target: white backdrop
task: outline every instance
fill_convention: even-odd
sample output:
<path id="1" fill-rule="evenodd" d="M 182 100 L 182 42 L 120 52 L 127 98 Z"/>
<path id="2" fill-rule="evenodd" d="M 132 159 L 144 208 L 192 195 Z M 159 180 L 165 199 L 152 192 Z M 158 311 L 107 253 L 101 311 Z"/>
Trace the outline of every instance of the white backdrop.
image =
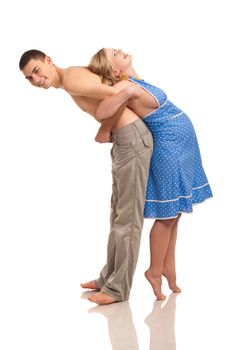
<path id="1" fill-rule="evenodd" d="M 0 340 L 3 350 L 14 349 L 77 349 L 77 345 L 65 342 L 77 325 L 68 324 L 64 331 L 64 339 L 49 322 L 61 314 L 66 318 L 67 295 L 79 301 L 79 283 L 96 275 L 105 260 L 105 251 L 108 232 L 109 204 L 111 192 L 111 182 L 110 145 L 100 145 L 93 142 L 98 125 L 92 118 L 80 110 L 63 91 L 52 89 L 45 91 L 31 87 L 25 80 L 18 68 L 18 61 L 24 51 L 33 48 L 40 49 L 49 55 L 58 66 L 65 67 L 71 65 L 87 65 L 92 54 L 102 47 L 120 48 L 133 55 L 135 68 L 140 76 L 165 90 L 171 100 L 189 115 L 195 127 L 198 137 L 205 169 L 213 190 L 214 198 L 195 208 L 194 215 L 184 215 L 178 245 L 178 268 L 181 279 L 200 274 L 200 289 L 213 285 L 217 299 L 226 300 L 232 289 L 230 278 L 232 262 L 231 228 L 232 168 L 232 61 L 232 21 L 229 0 L 171 0 L 119 1 L 103 0 L 82 2 L 71 0 L 53 2 L 46 0 L 36 2 L 24 0 L 18 2 L 10 0 L 0 5 L 1 55 L 0 153 L 0 314 L 3 333 Z M 138 271 L 142 272 L 149 260 L 148 234 L 152 221 L 145 221 Z M 20 324 L 24 324 L 34 338 L 38 336 L 32 325 L 47 334 L 47 348 L 39 338 L 37 347 L 31 347 L 27 332 Z M 49 342 L 49 326 L 54 338 L 53 346 Z M 45 300 L 49 301 L 50 308 L 44 308 Z M 226 316 L 230 305 L 228 300 Z"/>

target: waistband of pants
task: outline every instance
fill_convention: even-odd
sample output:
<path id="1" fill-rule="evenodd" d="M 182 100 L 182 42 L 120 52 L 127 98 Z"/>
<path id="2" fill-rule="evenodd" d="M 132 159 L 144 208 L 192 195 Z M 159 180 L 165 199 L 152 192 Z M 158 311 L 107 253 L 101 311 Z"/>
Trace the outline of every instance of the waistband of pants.
<path id="1" fill-rule="evenodd" d="M 141 119 L 137 119 L 137 120 L 118 129 L 117 129 L 113 132 L 112 133 L 112 137 L 113 139 L 118 136 L 121 135 L 121 136 L 130 132 L 130 131 L 132 132 L 139 131 L 137 132 L 141 135 L 146 133 L 150 131 L 149 130 L 146 125 Z"/>

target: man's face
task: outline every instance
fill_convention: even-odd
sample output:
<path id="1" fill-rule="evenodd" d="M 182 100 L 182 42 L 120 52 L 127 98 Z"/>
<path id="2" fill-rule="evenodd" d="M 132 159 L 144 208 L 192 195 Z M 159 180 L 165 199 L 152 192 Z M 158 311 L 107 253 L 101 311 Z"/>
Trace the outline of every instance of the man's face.
<path id="1" fill-rule="evenodd" d="M 46 56 L 44 61 L 39 59 L 31 59 L 22 71 L 26 79 L 34 86 L 42 88 L 47 89 L 52 86 L 55 74 L 54 73 L 54 67 L 52 62 L 50 58 Z"/>

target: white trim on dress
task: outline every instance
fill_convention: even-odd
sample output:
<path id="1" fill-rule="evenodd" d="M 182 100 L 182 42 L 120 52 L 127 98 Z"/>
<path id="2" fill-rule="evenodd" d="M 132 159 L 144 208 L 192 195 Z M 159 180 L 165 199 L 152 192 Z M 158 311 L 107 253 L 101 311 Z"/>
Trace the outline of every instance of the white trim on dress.
<path id="1" fill-rule="evenodd" d="M 175 199 L 165 200 L 152 200 L 146 199 L 146 202 L 157 202 L 159 203 L 164 202 L 162 203 L 169 202 L 173 202 L 177 201 L 181 198 L 188 198 L 192 197 L 192 194 L 191 194 L 187 196 L 179 196 L 179 197 Z M 210 184 L 208 183 L 205 184 L 194 188 L 192 188 L 192 190 L 196 190 L 204 187 Z"/>

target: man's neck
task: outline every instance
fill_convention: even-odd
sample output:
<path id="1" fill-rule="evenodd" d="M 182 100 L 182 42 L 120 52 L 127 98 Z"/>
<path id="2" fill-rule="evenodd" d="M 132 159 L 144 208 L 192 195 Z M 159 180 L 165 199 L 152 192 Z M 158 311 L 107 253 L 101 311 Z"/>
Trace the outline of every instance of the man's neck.
<path id="1" fill-rule="evenodd" d="M 65 69 L 59 68 L 61 67 L 54 66 L 55 70 L 55 77 L 53 85 L 54 88 L 63 88 L 63 83 L 64 73 Z"/>

